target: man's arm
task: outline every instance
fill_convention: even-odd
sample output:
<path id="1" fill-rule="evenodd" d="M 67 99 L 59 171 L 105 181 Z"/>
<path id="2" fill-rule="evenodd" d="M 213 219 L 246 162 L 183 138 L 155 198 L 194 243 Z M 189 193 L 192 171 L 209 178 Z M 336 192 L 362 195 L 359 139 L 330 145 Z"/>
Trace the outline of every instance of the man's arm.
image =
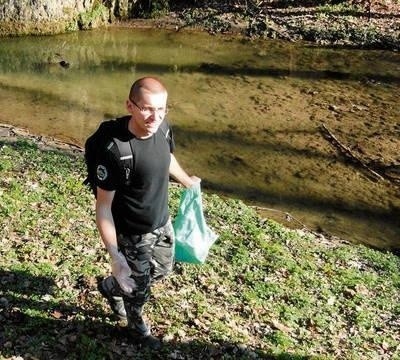
<path id="1" fill-rule="evenodd" d="M 96 214 L 96 223 L 102 239 L 105 246 L 112 259 L 118 255 L 118 247 L 117 242 L 116 231 L 111 209 L 111 208 L 115 193 L 115 191 L 107 191 L 97 187 Z"/>
<path id="2" fill-rule="evenodd" d="M 171 160 L 169 170 L 170 175 L 184 186 L 187 188 L 189 188 L 193 186 L 197 183 L 201 181 L 201 179 L 195 176 L 189 176 L 183 169 L 178 162 L 174 155 L 171 152 Z"/>
<path id="3" fill-rule="evenodd" d="M 107 191 L 97 187 L 96 214 L 96 223 L 102 239 L 111 258 L 112 273 L 123 291 L 130 294 L 136 286 L 135 281 L 130 277 L 132 273 L 125 257 L 118 250 L 116 231 L 111 208 L 115 193 L 115 191 Z"/>

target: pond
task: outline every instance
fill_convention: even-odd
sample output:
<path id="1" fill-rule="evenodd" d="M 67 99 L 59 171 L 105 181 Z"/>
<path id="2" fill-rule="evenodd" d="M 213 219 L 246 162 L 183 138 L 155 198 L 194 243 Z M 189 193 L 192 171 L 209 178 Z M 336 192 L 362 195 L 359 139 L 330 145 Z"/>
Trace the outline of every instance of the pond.
<path id="1" fill-rule="evenodd" d="M 2 38 L 0 50 L 0 122 L 27 128 L 34 133 L 48 135 L 81 145 L 102 120 L 126 114 L 125 103 L 131 83 L 137 78 L 148 74 L 160 77 L 169 89 L 169 119 L 175 131 L 178 157 L 187 171 L 202 177 L 204 189 L 240 199 L 263 208 L 262 215 L 294 227 L 303 226 L 343 238 L 355 243 L 363 243 L 382 248 L 400 248 L 400 188 L 388 181 L 372 180 L 365 171 L 347 161 L 322 134 L 320 128 L 323 123 L 344 144 L 366 158 L 390 164 L 400 164 L 400 112 L 398 102 L 400 90 L 400 54 L 393 52 L 331 49 L 276 41 L 251 41 L 232 36 L 211 36 L 204 33 L 119 28 L 44 37 Z M 288 223 L 286 213 L 295 219 Z"/>

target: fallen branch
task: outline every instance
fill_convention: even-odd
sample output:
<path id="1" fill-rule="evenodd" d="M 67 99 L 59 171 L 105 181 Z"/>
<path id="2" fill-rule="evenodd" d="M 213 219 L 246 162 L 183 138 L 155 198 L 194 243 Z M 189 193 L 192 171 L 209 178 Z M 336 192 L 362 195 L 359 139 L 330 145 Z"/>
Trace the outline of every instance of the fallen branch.
<path id="1" fill-rule="evenodd" d="M 290 221 L 294 220 L 296 222 L 300 225 L 301 225 L 303 229 L 308 231 L 311 232 L 313 232 L 307 226 L 300 221 L 294 217 L 289 213 L 281 210 L 270 208 L 258 206 L 249 206 L 252 208 L 256 210 L 268 211 L 273 212 L 277 212 L 282 214 L 285 215 L 285 219 L 290 222 Z"/>
<path id="2" fill-rule="evenodd" d="M 358 165 L 369 173 L 369 175 L 372 175 L 373 179 L 384 180 L 384 177 L 372 169 L 361 159 L 350 150 L 350 148 L 341 143 L 333 133 L 329 130 L 325 124 L 321 125 L 322 132 L 325 138 L 333 144 L 344 156 L 348 158 L 354 163 Z"/>

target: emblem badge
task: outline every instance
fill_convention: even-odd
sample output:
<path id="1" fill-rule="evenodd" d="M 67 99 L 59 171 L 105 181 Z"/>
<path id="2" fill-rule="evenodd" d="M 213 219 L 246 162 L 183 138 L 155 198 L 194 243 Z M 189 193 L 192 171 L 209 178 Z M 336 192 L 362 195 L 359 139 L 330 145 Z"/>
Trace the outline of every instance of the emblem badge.
<path id="1" fill-rule="evenodd" d="M 96 173 L 97 177 L 100 181 L 104 181 L 107 178 L 108 174 L 106 167 L 102 165 L 98 165 L 97 168 Z"/>

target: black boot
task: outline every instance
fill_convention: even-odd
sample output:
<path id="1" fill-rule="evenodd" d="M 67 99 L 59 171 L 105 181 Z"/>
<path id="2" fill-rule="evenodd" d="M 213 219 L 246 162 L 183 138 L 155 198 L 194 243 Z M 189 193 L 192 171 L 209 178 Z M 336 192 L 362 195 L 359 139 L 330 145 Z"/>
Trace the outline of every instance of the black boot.
<path id="1" fill-rule="evenodd" d="M 142 315 L 143 311 L 143 306 L 139 306 L 137 307 L 133 307 L 127 311 L 128 323 L 128 330 L 134 339 L 134 341 L 153 350 L 157 350 L 161 348 L 162 344 L 160 340 L 156 336 L 151 335 L 151 331 L 150 327 L 144 320 Z"/>
<path id="2" fill-rule="evenodd" d="M 113 295 L 113 291 L 115 286 L 115 282 L 116 280 L 111 277 L 108 277 L 99 282 L 98 283 L 98 290 L 102 295 L 108 302 L 114 314 L 121 320 L 127 320 L 127 315 L 122 297 Z"/>

